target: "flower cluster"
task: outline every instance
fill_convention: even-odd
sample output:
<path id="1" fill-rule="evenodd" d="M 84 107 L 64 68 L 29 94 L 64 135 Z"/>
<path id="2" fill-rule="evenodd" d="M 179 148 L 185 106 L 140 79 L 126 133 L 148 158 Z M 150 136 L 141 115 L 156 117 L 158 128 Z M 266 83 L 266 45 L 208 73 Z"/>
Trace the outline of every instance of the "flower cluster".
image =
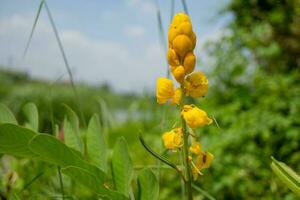
<path id="1" fill-rule="evenodd" d="M 172 80 L 162 77 L 157 80 L 156 96 L 158 104 L 163 104 L 169 102 L 174 105 L 179 105 L 181 110 L 181 117 L 189 128 L 176 128 L 163 134 L 163 141 L 166 148 L 170 150 L 180 150 L 184 144 L 185 145 L 189 146 L 188 158 L 192 171 L 194 179 L 197 179 L 198 175 L 202 175 L 201 170 L 209 167 L 213 159 L 213 155 L 208 152 L 203 152 L 200 143 L 195 140 L 195 136 L 193 139 L 192 146 L 184 142 L 185 133 L 188 142 L 191 130 L 194 129 L 199 128 L 212 123 L 212 119 L 208 117 L 206 112 L 192 104 L 190 105 L 184 105 L 184 97 L 187 96 L 197 98 L 205 96 L 208 90 L 208 80 L 203 72 L 194 72 L 196 62 L 196 58 L 193 52 L 196 45 L 196 36 L 193 30 L 189 16 L 183 13 L 175 15 L 169 28 L 168 37 L 168 45 L 169 47 L 167 57 L 171 73 L 180 86 L 176 88 Z"/>

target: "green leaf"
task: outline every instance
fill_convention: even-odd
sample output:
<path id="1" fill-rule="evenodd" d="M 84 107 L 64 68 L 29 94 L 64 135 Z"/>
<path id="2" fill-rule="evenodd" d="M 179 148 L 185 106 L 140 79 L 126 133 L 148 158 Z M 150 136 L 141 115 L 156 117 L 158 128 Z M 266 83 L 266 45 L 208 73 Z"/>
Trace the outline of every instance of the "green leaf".
<path id="1" fill-rule="evenodd" d="M 23 107 L 23 111 L 28 121 L 28 123 L 25 123 L 25 127 L 26 127 L 36 132 L 38 132 L 39 121 L 38 110 L 35 104 L 33 103 L 28 103 Z"/>
<path id="2" fill-rule="evenodd" d="M 195 190 L 199 192 L 205 197 L 210 200 L 215 200 L 217 199 L 212 196 L 206 191 L 202 189 L 198 186 L 194 184 L 192 184 L 192 186 Z"/>
<path id="3" fill-rule="evenodd" d="M 21 198 L 16 194 L 18 193 L 12 192 L 9 196 L 9 198 L 7 199 L 12 200 L 21 200 Z"/>
<path id="4" fill-rule="evenodd" d="M 290 189 L 298 196 L 300 197 L 300 176 L 284 163 L 282 162 L 277 161 L 275 158 L 271 157 L 272 160 L 271 167 L 274 172 L 285 185 Z"/>
<path id="5" fill-rule="evenodd" d="M 139 197 L 140 200 L 154 200 L 158 199 L 159 193 L 159 186 L 157 178 L 151 170 L 146 168 L 141 171 L 138 176 Z"/>
<path id="6" fill-rule="evenodd" d="M 8 107 L 3 104 L 0 103 L 0 124 L 9 123 L 14 124 L 18 124 L 17 120 L 16 119 L 13 114 Z"/>
<path id="7" fill-rule="evenodd" d="M 86 136 L 87 151 L 89 159 L 101 169 L 106 172 L 107 172 L 107 157 L 106 146 L 103 134 L 103 132 L 101 132 L 101 129 L 98 115 L 95 114 L 90 120 L 88 127 L 88 132 Z"/>
<path id="8" fill-rule="evenodd" d="M 96 177 L 98 181 L 103 183 L 107 175 L 101 170 L 95 166 L 87 163 L 77 151 L 70 148 L 60 141 L 54 137 L 50 135 L 44 134 L 38 134 L 30 140 L 29 146 L 30 150 L 36 154 L 39 155 L 41 160 L 54 164 L 62 167 L 73 166 L 79 167 L 88 171 Z"/>
<path id="9" fill-rule="evenodd" d="M 117 142 L 115 145 L 113 154 L 112 159 L 112 171 L 113 179 L 116 189 L 123 194 L 128 197 L 129 196 L 130 186 L 131 181 L 133 173 L 133 168 L 132 161 L 128 152 L 128 149 L 127 144 L 124 138 L 122 136 Z"/>
<path id="10" fill-rule="evenodd" d="M 79 167 L 73 166 L 69 166 L 61 169 L 62 173 L 63 173 L 69 176 L 77 182 L 90 189 L 97 193 L 98 193 L 103 190 L 103 183 L 100 182 L 95 176 L 85 169 Z"/>
<path id="11" fill-rule="evenodd" d="M 80 152 L 83 153 L 83 144 L 82 140 L 80 136 L 79 125 L 79 121 L 77 116 L 75 113 L 71 108 L 66 105 L 64 105 L 66 112 L 66 114 L 64 122 L 64 140 L 67 146 L 68 146 L 75 149 Z"/>
<path id="12" fill-rule="evenodd" d="M 70 177 L 75 180 L 82 185 L 92 190 L 96 193 L 100 195 L 103 199 L 111 199 L 116 200 L 121 199 L 119 200 L 127 199 L 125 196 L 115 191 L 110 190 L 104 187 L 104 184 L 98 180 L 95 176 L 88 171 L 84 169 L 77 167 L 73 166 L 69 166 L 69 167 L 62 168 L 62 172 Z"/>
<path id="13" fill-rule="evenodd" d="M 36 135 L 36 133 L 26 128 L 11 124 L 3 124 L 1 125 L 0 126 L 0 153 L 8 154 L 16 156 L 27 157 L 35 157 L 36 155 L 28 148 L 28 144 L 31 139 Z"/>

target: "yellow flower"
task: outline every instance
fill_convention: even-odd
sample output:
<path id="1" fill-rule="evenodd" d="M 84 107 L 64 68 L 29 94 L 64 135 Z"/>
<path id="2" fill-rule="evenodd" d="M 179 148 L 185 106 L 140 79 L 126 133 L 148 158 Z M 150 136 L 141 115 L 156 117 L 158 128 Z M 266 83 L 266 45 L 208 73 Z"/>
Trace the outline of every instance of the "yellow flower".
<path id="1" fill-rule="evenodd" d="M 198 155 L 196 159 L 196 163 L 193 165 L 192 170 L 193 176 L 195 181 L 197 179 L 199 174 L 202 175 L 201 170 L 210 167 L 212 162 L 214 158 L 213 154 L 212 154 L 209 152 L 202 152 L 202 153 Z"/>
<path id="2" fill-rule="evenodd" d="M 212 123 L 212 119 L 211 119 L 207 116 L 206 112 L 193 105 L 184 105 L 183 109 L 182 109 L 181 113 L 188 126 L 191 128 L 195 128 L 202 127 L 206 125 L 208 125 Z"/>
<path id="3" fill-rule="evenodd" d="M 168 63 L 172 66 L 178 66 L 180 64 L 178 56 L 174 50 L 175 49 L 169 48 L 167 55 Z"/>
<path id="4" fill-rule="evenodd" d="M 167 102 L 168 100 L 172 98 L 175 92 L 174 93 L 174 89 L 173 82 L 172 81 L 166 78 L 162 78 L 162 77 L 157 80 L 157 86 L 156 93 L 157 101 L 159 104 L 163 104 Z"/>
<path id="5" fill-rule="evenodd" d="M 200 143 L 198 142 L 194 142 L 190 147 L 189 149 L 191 153 L 198 155 L 200 155 L 202 152 L 202 148 Z"/>
<path id="6" fill-rule="evenodd" d="M 176 36 L 172 43 L 173 47 L 173 48 L 177 54 L 183 58 L 187 52 L 193 50 L 193 44 L 190 38 L 187 36 L 183 34 Z"/>
<path id="7" fill-rule="evenodd" d="M 166 78 L 162 78 L 162 77 L 157 80 L 157 86 L 156 93 L 157 101 L 159 104 L 163 104 L 170 100 L 172 104 L 176 104 L 179 105 L 181 100 L 182 94 L 182 92 L 180 88 L 177 88 L 175 91 L 174 88 L 173 81 Z"/>
<path id="8" fill-rule="evenodd" d="M 181 83 L 180 84 L 184 83 L 185 73 L 184 67 L 180 65 L 181 66 L 171 66 L 171 71 L 173 75 L 177 82 Z"/>
<path id="9" fill-rule="evenodd" d="M 196 62 L 196 58 L 194 54 L 192 53 L 194 52 L 191 52 L 187 53 L 187 54 L 184 59 L 183 66 L 185 70 L 185 73 L 186 75 L 189 74 L 194 70 Z"/>
<path id="10" fill-rule="evenodd" d="M 167 149 L 173 150 L 182 146 L 183 144 L 183 135 L 182 130 L 181 128 L 177 128 L 167 132 L 165 132 L 162 137 L 164 144 Z"/>
<path id="11" fill-rule="evenodd" d="M 172 99 L 171 103 L 174 104 L 175 104 L 179 105 L 182 97 L 182 92 L 180 88 L 177 88 L 175 91 L 173 96 Z"/>
<path id="12" fill-rule="evenodd" d="M 185 83 L 184 82 L 185 91 L 187 96 L 198 97 L 200 97 L 205 96 L 208 90 L 208 81 L 204 73 L 200 72 L 195 72 L 187 77 Z"/>

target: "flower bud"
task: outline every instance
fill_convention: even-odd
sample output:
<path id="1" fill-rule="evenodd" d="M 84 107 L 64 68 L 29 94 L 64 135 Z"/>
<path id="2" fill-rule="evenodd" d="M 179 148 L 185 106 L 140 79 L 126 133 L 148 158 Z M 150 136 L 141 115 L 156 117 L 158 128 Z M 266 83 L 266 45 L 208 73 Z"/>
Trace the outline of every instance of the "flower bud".
<path id="1" fill-rule="evenodd" d="M 172 44 L 173 44 L 173 48 L 177 54 L 183 58 L 187 52 L 191 51 L 193 49 L 193 45 L 191 39 L 187 36 L 182 34 L 177 36 L 176 36 Z"/>
<path id="2" fill-rule="evenodd" d="M 167 57 L 169 65 L 174 66 L 178 66 L 180 64 L 178 56 L 174 50 L 175 49 L 169 48 L 167 55 Z"/>
<path id="3" fill-rule="evenodd" d="M 195 67 L 196 62 L 196 58 L 194 54 L 192 53 L 194 52 L 189 52 L 189 54 L 188 52 L 186 56 L 185 56 L 183 65 L 185 70 L 185 73 L 186 75 L 192 73 Z"/>
<path id="4" fill-rule="evenodd" d="M 171 71 L 173 75 L 177 82 L 181 83 L 180 84 L 184 83 L 185 71 L 183 67 L 184 66 L 173 67 L 172 65 L 171 70 Z"/>

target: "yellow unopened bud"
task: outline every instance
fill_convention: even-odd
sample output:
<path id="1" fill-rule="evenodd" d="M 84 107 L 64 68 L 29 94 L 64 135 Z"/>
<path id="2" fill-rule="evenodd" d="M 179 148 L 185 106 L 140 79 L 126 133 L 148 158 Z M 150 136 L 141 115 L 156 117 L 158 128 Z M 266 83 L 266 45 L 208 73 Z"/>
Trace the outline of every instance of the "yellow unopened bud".
<path id="1" fill-rule="evenodd" d="M 174 39 L 175 39 L 175 37 L 179 35 L 179 34 L 175 28 L 170 28 L 168 34 L 169 47 L 172 47 L 174 45 L 172 44 Z"/>
<path id="2" fill-rule="evenodd" d="M 177 128 L 167 132 L 165 132 L 162 137 L 164 144 L 164 146 L 168 149 L 173 150 L 182 146 L 183 144 L 183 135 L 182 130 L 181 128 Z"/>
<path id="3" fill-rule="evenodd" d="M 196 36 L 194 32 L 193 32 L 190 37 L 190 38 L 192 42 L 192 49 L 195 49 L 196 43 Z"/>
<path id="4" fill-rule="evenodd" d="M 176 89 L 171 102 L 173 104 L 175 104 L 179 105 L 182 97 L 182 92 L 180 88 L 178 88 Z"/>
<path id="5" fill-rule="evenodd" d="M 181 34 L 187 35 L 188 37 L 192 35 L 193 31 L 192 28 L 192 24 L 189 22 L 185 22 L 181 23 L 178 27 L 178 33 Z"/>
<path id="6" fill-rule="evenodd" d="M 157 84 L 156 93 L 157 101 L 159 104 L 163 104 L 173 97 L 174 93 L 174 88 L 172 80 L 170 80 L 166 78 L 160 78 L 157 80 Z"/>
<path id="7" fill-rule="evenodd" d="M 202 148 L 200 143 L 196 142 L 192 144 L 192 147 L 191 145 L 189 149 L 190 151 L 190 152 L 194 154 L 199 155 L 202 153 Z"/>
<path id="8" fill-rule="evenodd" d="M 204 73 L 200 72 L 196 72 L 194 73 L 193 73 L 187 77 L 184 84 L 185 90 L 187 96 L 191 96 L 196 98 L 205 96 L 208 90 L 208 81 Z"/>
<path id="9" fill-rule="evenodd" d="M 196 58 L 194 54 L 192 53 L 194 52 L 189 52 L 189 54 L 188 52 L 186 56 L 185 56 L 183 65 L 185 70 L 186 75 L 192 73 L 195 67 L 196 62 Z"/>
<path id="10" fill-rule="evenodd" d="M 172 66 L 178 66 L 180 64 L 178 56 L 174 50 L 175 49 L 169 48 L 167 55 L 168 61 L 168 63 Z"/>
<path id="11" fill-rule="evenodd" d="M 176 36 L 172 44 L 173 44 L 173 48 L 177 54 L 183 58 L 187 52 L 191 51 L 193 49 L 193 45 L 191 39 L 187 36 L 182 34 L 177 36 Z"/>
<path id="12" fill-rule="evenodd" d="M 193 105 L 185 105 L 182 110 L 181 113 L 188 126 L 191 128 L 195 128 L 202 127 L 206 125 L 208 125 L 212 123 L 212 119 L 211 119 L 207 116 L 206 112 Z"/>
<path id="13" fill-rule="evenodd" d="M 171 24 L 175 26 L 177 26 L 182 23 L 187 22 L 191 23 L 189 16 L 184 13 L 179 13 L 174 16 Z"/>
<path id="14" fill-rule="evenodd" d="M 174 77 L 177 81 L 178 82 L 181 84 L 184 82 L 185 72 L 184 68 L 183 66 L 179 66 L 177 67 L 171 67 L 171 70 Z"/>

